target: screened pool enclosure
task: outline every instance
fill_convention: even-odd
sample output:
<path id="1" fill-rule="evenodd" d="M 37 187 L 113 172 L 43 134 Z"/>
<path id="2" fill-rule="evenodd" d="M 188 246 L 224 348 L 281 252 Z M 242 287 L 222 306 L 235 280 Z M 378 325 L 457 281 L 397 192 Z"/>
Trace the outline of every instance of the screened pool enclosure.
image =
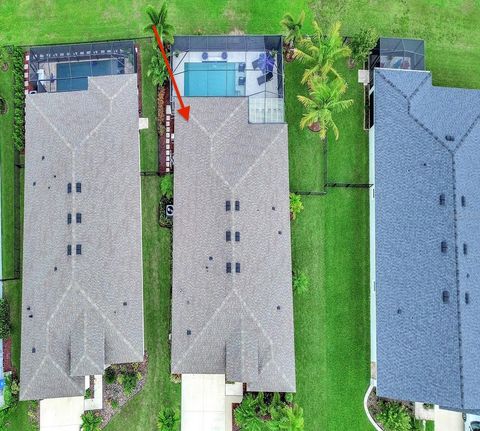
<path id="1" fill-rule="evenodd" d="M 29 50 L 29 92 L 56 92 L 86 90 L 88 86 L 88 77 L 136 73 L 136 51 L 133 40 L 112 42 L 86 43 L 80 44 L 33 47 Z"/>
<path id="2" fill-rule="evenodd" d="M 383 68 L 415 70 L 425 70 L 424 45 L 424 41 L 417 39 L 387 38 L 380 38 L 377 43 L 376 47 L 372 51 L 369 57 L 368 67 L 370 72 L 370 82 L 372 81 L 374 67 Z"/>
<path id="3" fill-rule="evenodd" d="M 284 88 L 283 73 L 282 36 L 176 36 L 170 60 L 181 95 L 187 97 L 249 97 L 249 121 L 253 123 L 284 123 Z M 172 96 L 175 102 L 175 92 Z"/>

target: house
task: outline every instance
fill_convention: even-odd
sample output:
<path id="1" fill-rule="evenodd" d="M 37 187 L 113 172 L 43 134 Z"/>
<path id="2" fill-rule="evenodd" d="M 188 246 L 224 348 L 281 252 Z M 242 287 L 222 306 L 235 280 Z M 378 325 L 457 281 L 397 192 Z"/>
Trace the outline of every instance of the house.
<path id="1" fill-rule="evenodd" d="M 478 186 L 480 182 L 480 91 L 436 86 L 432 84 L 432 73 L 422 70 L 404 70 L 378 67 L 373 70 L 373 84 L 369 90 L 374 112 L 370 126 L 370 182 L 374 184 L 370 192 L 371 243 L 372 351 L 373 372 L 372 377 L 379 396 L 435 404 L 448 409 L 462 411 L 480 409 L 480 379 L 478 363 L 478 343 L 480 303 L 477 286 L 479 277 L 480 233 L 477 223 L 480 208 Z"/>
<path id="2" fill-rule="evenodd" d="M 133 43 L 129 43 L 130 51 L 121 53 L 125 43 L 119 45 L 103 44 L 33 48 L 30 52 L 30 92 L 26 97 L 25 196 L 24 226 L 20 400 L 36 400 L 81 397 L 82 402 L 91 377 L 95 376 L 97 408 L 101 408 L 101 375 L 109 364 L 143 361 L 144 355 L 142 272 L 141 209 L 139 165 L 138 102 L 137 79 L 133 64 L 126 66 L 133 51 Z M 121 63 L 122 70 L 114 68 Z"/>
<path id="3" fill-rule="evenodd" d="M 185 104 L 191 106 L 190 121 L 177 120 L 175 124 L 173 262 L 172 345 L 171 373 L 182 375 L 182 430 L 209 431 L 231 429 L 232 402 L 241 402 L 244 385 L 247 391 L 295 392 L 295 368 L 291 268 L 287 127 L 283 119 L 283 86 L 280 37 L 176 37 L 173 51 L 180 54 L 172 57 L 173 69 L 182 76 L 178 84 Z M 271 71 L 273 78 L 264 78 Z"/>

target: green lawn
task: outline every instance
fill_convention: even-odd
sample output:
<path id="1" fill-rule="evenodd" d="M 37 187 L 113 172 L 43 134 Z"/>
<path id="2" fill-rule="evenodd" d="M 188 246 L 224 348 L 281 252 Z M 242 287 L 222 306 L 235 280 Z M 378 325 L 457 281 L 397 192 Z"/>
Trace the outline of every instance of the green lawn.
<path id="1" fill-rule="evenodd" d="M 0 71 L 0 96 L 6 100 L 8 105 L 8 112 L 4 115 L 0 115 L 0 166 L 1 180 L 2 230 L 2 243 L 3 251 L 2 256 L 3 278 L 10 278 L 14 277 L 14 242 L 15 238 L 14 223 L 15 212 L 14 207 L 14 147 L 11 138 L 13 131 L 13 75 L 11 67 L 7 72 Z"/>
<path id="2" fill-rule="evenodd" d="M 106 431 L 141 430 L 154 430 L 158 412 L 162 406 L 179 406 L 180 398 L 180 385 L 170 382 L 170 352 L 168 338 L 170 330 L 171 261 L 171 230 L 159 227 L 157 220 L 158 207 L 160 196 L 159 177 L 144 177 L 142 181 L 143 243 L 144 299 L 145 325 L 145 343 L 149 358 L 147 381 L 144 388 L 112 421 L 107 427 Z"/>
<path id="3" fill-rule="evenodd" d="M 368 192 L 361 189 L 329 189 L 326 196 L 304 197 L 305 210 L 291 228 L 294 267 L 306 272 L 311 277 L 311 293 L 295 299 L 295 322 L 298 402 L 304 407 L 306 431 L 337 431 L 352 423 L 358 431 L 371 430 L 363 412 L 362 399 L 369 380 L 368 237 Z M 253 33 L 279 33 L 278 21 L 285 11 L 297 12 L 309 4 L 323 22 L 339 18 L 343 23 L 343 32 L 350 35 L 366 25 L 374 26 L 382 35 L 411 36 L 426 39 L 427 68 L 432 69 L 435 84 L 480 88 L 480 33 L 477 29 L 480 8 L 474 0 L 400 0 L 395 2 L 384 0 L 314 0 L 262 1 L 254 0 L 170 0 L 170 12 L 178 33 L 203 34 L 242 31 Z M 108 426 L 108 430 L 154 430 L 155 417 L 162 404 L 179 404 L 179 387 L 169 382 L 169 356 L 167 339 L 170 317 L 170 232 L 158 227 L 156 209 L 158 202 L 158 178 L 151 177 L 142 179 L 144 269 L 145 334 L 150 363 L 147 385 Z M 94 7 L 84 1 L 57 0 L 44 2 L 4 0 L 0 4 L 0 43 L 37 44 L 139 37 L 146 22 L 142 12 L 149 0 L 116 0 L 96 3 Z M 289 124 L 290 189 L 302 191 L 322 191 L 325 163 L 318 137 L 307 130 L 300 130 L 298 124 L 301 113 L 295 96 L 305 90 L 298 84 L 303 69 L 299 64 L 286 64 L 286 113 Z M 339 67 L 349 82 L 349 97 L 356 99 L 352 110 L 338 118 L 340 141 L 328 140 L 328 181 L 368 183 L 368 146 L 366 133 L 362 129 L 362 89 L 356 82 L 356 71 L 349 71 L 342 63 Z M 3 246 L 3 265 L 7 272 L 13 267 L 13 151 L 10 144 L 11 118 L 0 117 L 0 156 L 2 180 Z M 141 132 L 141 170 L 154 170 L 158 163 L 155 129 Z M 142 83 L 144 115 L 154 124 L 155 96 L 151 85 L 145 78 Z M 12 301 L 12 311 L 20 306 L 20 283 L 7 284 L 5 295 Z M 9 428 L 27 430 L 26 414 L 29 405 L 20 404 L 17 421 Z M 11 80 L 7 74 L 0 73 L 0 94 L 10 98 Z M 19 326 L 16 318 L 14 333 L 14 363 L 19 364 Z M 148 40 L 142 43 L 142 65 L 145 72 L 148 65 Z"/>
<path id="4" fill-rule="evenodd" d="M 140 48 L 142 79 L 142 116 L 149 118 L 149 128 L 140 131 L 141 167 L 141 171 L 158 171 L 158 141 L 156 123 L 156 106 L 157 104 L 155 88 L 151 80 L 146 76 L 153 52 L 152 44 L 149 39 L 139 41 Z"/>
<path id="5" fill-rule="evenodd" d="M 311 280 L 310 292 L 304 296 L 295 297 L 295 338 L 297 365 L 297 400 L 304 409 L 306 431 L 346 429 L 346 423 L 354 423 L 357 431 L 371 430 L 363 410 L 363 397 L 369 382 L 369 304 L 368 191 L 364 189 L 329 189 L 325 196 L 303 197 L 305 209 L 292 224 L 293 268 L 307 273 Z M 362 128 L 363 114 L 363 89 L 356 84 L 356 72 L 340 65 L 339 68 L 349 83 L 347 97 L 354 98 L 355 103 L 352 109 L 339 117 L 340 138 L 337 142 L 329 135 L 327 166 L 328 180 L 340 182 L 368 182 L 368 139 Z M 323 178 L 324 160 L 321 156 L 322 148 L 318 135 L 298 127 L 301 113 L 293 96 L 304 91 L 299 83 L 303 69 L 297 64 L 287 64 L 286 95 L 289 130 L 290 182 L 292 190 L 323 190 Z"/>

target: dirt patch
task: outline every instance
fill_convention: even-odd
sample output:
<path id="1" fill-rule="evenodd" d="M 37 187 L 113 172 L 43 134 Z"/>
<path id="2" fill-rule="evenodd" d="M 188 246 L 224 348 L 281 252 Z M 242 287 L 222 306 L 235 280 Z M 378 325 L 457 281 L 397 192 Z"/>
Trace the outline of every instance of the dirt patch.
<path id="1" fill-rule="evenodd" d="M 115 383 L 107 384 L 104 379 L 103 394 L 103 409 L 98 413 L 102 419 L 101 428 L 104 428 L 115 415 L 119 412 L 125 404 L 142 390 L 146 382 L 148 366 L 148 357 L 145 353 L 144 361 L 140 363 L 135 363 L 116 365 L 111 366 L 117 376 L 123 373 L 140 373 L 141 377 L 138 381 L 135 388 L 130 395 L 126 395 L 122 385 L 115 378 Z"/>

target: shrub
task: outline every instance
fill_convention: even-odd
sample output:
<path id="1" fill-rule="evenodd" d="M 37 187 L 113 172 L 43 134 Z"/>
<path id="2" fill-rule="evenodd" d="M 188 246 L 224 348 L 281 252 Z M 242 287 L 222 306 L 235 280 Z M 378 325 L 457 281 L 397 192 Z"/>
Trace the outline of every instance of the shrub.
<path id="1" fill-rule="evenodd" d="M 3 339 L 7 338 L 10 334 L 10 311 L 8 302 L 4 299 L 0 299 L 0 338 Z"/>
<path id="2" fill-rule="evenodd" d="M 368 29 L 363 29 L 353 36 L 350 42 L 350 47 L 352 52 L 351 57 L 354 62 L 360 65 L 364 63 L 371 51 L 375 46 L 378 39 L 378 35 L 375 30 L 371 28 L 366 28 Z"/>
<path id="3" fill-rule="evenodd" d="M 105 372 L 105 382 L 108 384 L 112 384 L 115 382 L 116 378 L 115 370 L 111 367 L 108 367 Z"/>
<path id="4" fill-rule="evenodd" d="M 117 400 L 116 399 L 112 399 L 114 400 L 111 400 L 111 406 L 113 410 L 116 410 L 119 406 L 119 404 Z"/>
<path id="5" fill-rule="evenodd" d="M 120 375 L 118 380 L 119 382 L 122 386 L 126 395 L 130 396 L 135 389 L 137 385 L 139 378 L 139 373 L 129 372 Z M 141 379 L 141 374 L 140 377 Z"/>
<path id="6" fill-rule="evenodd" d="M 173 175 L 171 174 L 167 174 L 162 177 L 160 184 L 160 188 L 162 196 L 164 196 L 168 199 L 172 199 L 173 197 Z"/>
<path id="7" fill-rule="evenodd" d="M 157 420 L 157 429 L 160 431 L 176 431 L 179 429 L 180 421 L 180 414 L 178 410 L 170 407 L 165 407 L 158 413 Z"/>
<path id="8" fill-rule="evenodd" d="M 396 402 L 389 402 L 380 404 L 381 411 L 376 417 L 377 421 L 381 423 L 386 431 L 412 431 L 412 418 L 404 405 Z"/>
<path id="9" fill-rule="evenodd" d="M 309 291 L 309 283 L 310 282 L 308 277 L 305 273 L 301 272 L 299 272 L 294 275 L 293 280 L 293 289 L 295 293 L 301 295 Z"/>
<path id="10" fill-rule="evenodd" d="M 15 46 L 12 50 L 13 69 L 14 81 L 14 120 L 13 141 L 15 146 L 18 150 L 22 150 L 24 148 L 25 116 L 25 105 L 24 82 L 24 63 L 23 50 Z"/>
<path id="11" fill-rule="evenodd" d="M 12 407 L 16 405 L 18 401 L 18 395 L 19 391 L 18 382 L 13 378 L 10 373 L 5 379 L 5 385 L 3 390 L 4 398 L 4 408 L 8 408 Z"/>
<path id="12" fill-rule="evenodd" d="M 153 52 L 154 50 L 149 67 L 147 71 L 147 76 L 151 78 L 153 85 L 159 87 L 163 86 L 168 77 L 168 72 L 164 61 L 160 51 L 157 47 L 154 41 Z"/>
<path id="13" fill-rule="evenodd" d="M 8 106 L 6 100 L 0 96 L 0 115 L 2 115 L 6 113 L 8 109 Z"/>
<path id="14" fill-rule="evenodd" d="M 87 388 L 85 391 L 85 393 L 84 398 L 87 399 L 91 399 L 92 397 L 92 392 L 90 388 Z"/>
<path id="15" fill-rule="evenodd" d="M 304 208 L 303 204 L 301 200 L 301 196 L 294 193 L 290 193 L 290 212 L 293 220 L 295 220 L 297 216 Z"/>
<path id="16" fill-rule="evenodd" d="M 285 400 L 287 403 L 292 404 L 294 401 L 294 393 L 285 393 Z"/>
<path id="17" fill-rule="evenodd" d="M 81 431 L 100 431 L 100 425 L 102 421 L 101 417 L 97 415 L 91 411 L 88 411 L 82 415 L 82 420 Z"/>
<path id="18" fill-rule="evenodd" d="M 257 416 L 257 401 L 252 394 L 247 394 L 243 399 L 242 403 L 235 409 L 234 414 L 235 423 L 242 429 L 252 429 L 259 424 L 262 424 L 263 421 Z"/>

